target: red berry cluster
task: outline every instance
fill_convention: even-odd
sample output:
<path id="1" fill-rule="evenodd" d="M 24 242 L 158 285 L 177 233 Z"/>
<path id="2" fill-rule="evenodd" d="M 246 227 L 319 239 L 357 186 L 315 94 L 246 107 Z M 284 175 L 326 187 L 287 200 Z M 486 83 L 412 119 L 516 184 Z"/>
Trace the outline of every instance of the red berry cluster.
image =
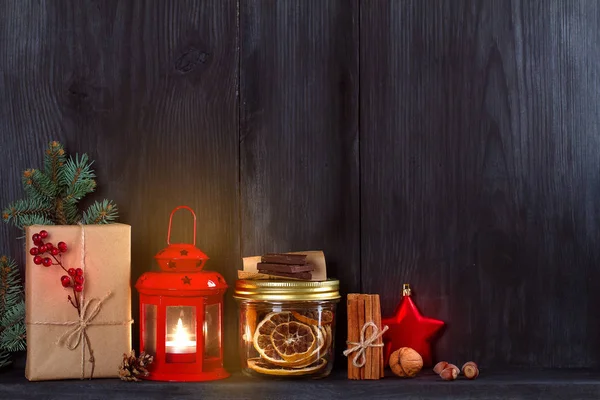
<path id="1" fill-rule="evenodd" d="M 76 292 L 81 292 L 83 289 L 84 278 L 83 275 L 83 270 L 80 268 L 75 269 L 70 267 L 67 272 L 68 272 L 69 276 L 65 275 L 61 276 L 61 280 L 62 286 L 66 288 L 72 286 Z"/>
<path id="2" fill-rule="evenodd" d="M 56 256 L 67 251 L 67 245 L 63 242 L 59 242 L 56 247 L 50 242 L 45 243 L 44 241 L 48 236 L 48 232 L 42 229 L 40 232 L 32 235 L 33 242 L 36 247 L 32 247 L 29 251 L 32 256 L 34 256 L 33 260 L 35 264 L 39 265 L 43 265 L 46 267 L 53 265 L 52 260 L 48 257 L 41 257 L 45 253 L 49 253 L 58 263 L 58 260 L 56 260 Z"/>
<path id="3" fill-rule="evenodd" d="M 66 288 L 71 287 L 74 292 L 82 292 L 84 283 L 84 274 L 82 268 L 72 268 L 66 269 L 61 262 L 61 255 L 67 251 L 68 247 L 66 243 L 61 241 L 55 247 L 52 243 L 43 241 L 49 237 L 47 230 L 43 230 L 32 235 L 33 244 L 37 247 L 32 247 L 29 251 L 32 256 L 34 256 L 33 260 L 35 264 L 47 267 L 54 265 L 58 265 L 69 275 L 64 275 L 60 278 L 62 286 Z M 74 307 L 78 308 L 79 301 L 75 296 L 75 304 L 69 295 L 68 299 Z M 50 256 L 42 257 L 46 253 Z"/>

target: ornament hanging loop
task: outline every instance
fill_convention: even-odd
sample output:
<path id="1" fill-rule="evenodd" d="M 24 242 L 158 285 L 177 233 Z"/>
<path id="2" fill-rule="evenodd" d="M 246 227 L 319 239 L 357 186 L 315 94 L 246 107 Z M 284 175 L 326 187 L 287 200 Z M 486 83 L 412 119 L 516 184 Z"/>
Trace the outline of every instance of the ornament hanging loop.
<path id="1" fill-rule="evenodd" d="M 403 290 L 402 292 L 403 296 L 411 296 L 412 292 L 410 286 L 411 285 L 406 283 L 404 284 L 403 285 Z"/>
<path id="2" fill-rule="evenodd" d="M 168 231 L 167 244 L 169 245 L 171 244 L 170 240 L 172 223 L 172 219 L 175 212 L 181 209 L 186 209 L 192 214 L 193 218 L 193 244 L 195 247 L 196 243 L 196 230 L 197 220 L 195 212 L 189 207 L 184 205 L 180 206 L 179 206 L 172 210 L 171 214 L 170 214 Z"/>

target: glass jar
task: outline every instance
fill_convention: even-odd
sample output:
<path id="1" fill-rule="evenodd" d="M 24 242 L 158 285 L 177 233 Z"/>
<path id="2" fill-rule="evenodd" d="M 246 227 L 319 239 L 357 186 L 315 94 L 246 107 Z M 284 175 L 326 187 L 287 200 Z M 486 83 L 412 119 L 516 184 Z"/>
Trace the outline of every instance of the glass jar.
<path id="1" fill-rule="evenodd" d="M 333 368 L 336 306 L 340 298 L 339 289 L 339 280 L 330 280 L 324 281 L 237 280 L 234 297 L 238 301 L 240 314 L 239 325 L 239 343 L 242 371 L 245 375 L 265 377 L 300 377 L 321 378 L 328 375 Z"/>

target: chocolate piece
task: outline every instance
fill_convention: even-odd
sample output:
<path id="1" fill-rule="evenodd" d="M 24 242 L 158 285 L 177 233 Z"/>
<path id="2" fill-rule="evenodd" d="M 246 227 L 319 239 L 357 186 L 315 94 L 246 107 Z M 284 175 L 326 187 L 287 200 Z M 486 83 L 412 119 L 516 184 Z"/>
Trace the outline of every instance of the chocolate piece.
<path id="1" fill-rule="evenodd" d="M 257 268 L 260 270 L 265 270 L 277 272 L 293 273 L 314 271 L 314 265 L 310 264 L 298 265 L 284 264 L 280 264 L 266 263 L 262 262 L 257 264 Z"/>
<path id="2" fill-rule="evenodd" d="M 284 277 L 294 278 L 304 280 L 311 280 L 312 278 L 312 274 L 313 273 L 309 272 L 289 273 L 259 270 L 259 273 L 269 274 L 270 275 Z"/>
<path id="3" fill-rule="evenodd" d="M 285 264 L 294 265 L 302 265 L 306 264 L 306 254 L 288 254 L 272 253 L 268 253 L 262 256 L 261 261 L 265 263 Z"/>
<path id="4" fill-rule="evenodd" d="M 277 279 L 281 279 L 281 277 L 279 277 L 272 275 L 255 272 L 237 271 L 238 273 L 238 279 L 260 280 Z M 295 278 L 291 277 L 286 277 L 286 279 L 293 280 L 305 280 L 303 279 Z"/>

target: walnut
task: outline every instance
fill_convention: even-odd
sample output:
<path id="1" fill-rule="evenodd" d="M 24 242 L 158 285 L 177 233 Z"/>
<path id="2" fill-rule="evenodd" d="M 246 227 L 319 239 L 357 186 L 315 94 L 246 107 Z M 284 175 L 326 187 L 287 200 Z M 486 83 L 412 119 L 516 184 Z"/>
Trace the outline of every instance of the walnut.
<path id="1" fill-rule="evenodd" d="M 391 354 L 389 362 L 392 371 L 397 375 L 401 377 L 414 377 L 419 373 L 423 366 L 423 360 L 419 353 L 414 350 L 414 349 L 406 347 L 402 347 Z"/>

